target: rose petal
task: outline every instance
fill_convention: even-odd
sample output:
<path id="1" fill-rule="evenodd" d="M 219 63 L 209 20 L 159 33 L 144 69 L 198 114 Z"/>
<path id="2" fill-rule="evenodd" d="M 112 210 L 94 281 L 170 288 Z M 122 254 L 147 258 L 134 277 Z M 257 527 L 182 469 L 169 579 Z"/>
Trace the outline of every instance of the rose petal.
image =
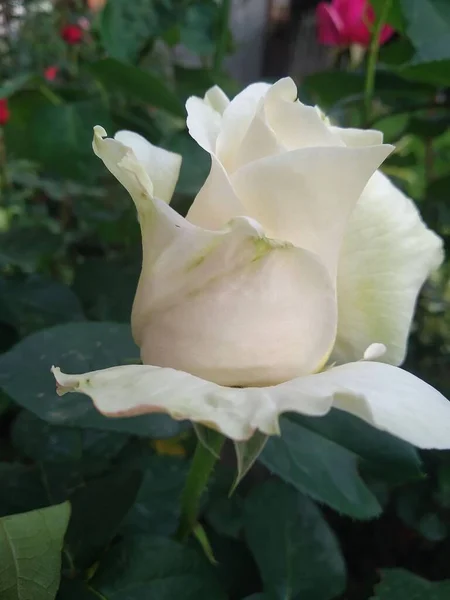
<path id="1" fill-rule="evenodd" d="M 442 260 L 442 240 L 426 227 L 413 203 L 381 173 L 377 172 L 372 178 L 361 196 L 351 217 L 344 239 L 338 267 L 338 303 L 339 307 L 338 332 L 333 358 L 338 362 L 349 362 L 357 359 L 374 338 L 387 346 L 387 351 L 382 360 L 394 364 L 399 364 L 404 360 L 408 335 L 419 290 L 432 269 L 436 268 Z"/>
<path id="2" fill-rule="evenodd" d="M 165 412 L 177 419 L 186 419 L 205 424 L 220 431 L 228 437 L 235 440 L 247 440 L 257 429 L 269 435 L 279 434 L 277 402 L 286 401 L 295 392 L 292 388 L 292 382 L 269 388 L 230 388 L 221 386 L 181 371 L 144 365 L 128 365 L 77 375 L 68 375 L 61 372 L 59 368 L 52 368 L 57 384 L 58 393 L 62 395 L 68 392 L 76 392 L 83 393 L 91 397 L 97 409 L 106 416 L 115 417 L 132 416 L 155 412 Z M 332 399 L 308 398 L 298 398 L 297 408 L 302 403 L 302 413 L 319 417 L 329 411 Z"/>
<path id="3" fill-rule="evenodd" d="M 218 232 L 188 231 L 179 236 L 148 270 L 144 264 L 132 316 L 133 331 L 144 363 L 182 370 L 223 385 L 242 386 L 275 384 L 321 368 L 327 359 L 334 341 L 336 323 L 334 286 L 326 270 L 314 255 L 306 251 L 265 238 L 258 225 L 245 218 L 233 220 L 228 229 Z"/>
<path id="4" fill-rule="evenodd" d="M 356 148 L 338 147 L 312 148 L 296 150 L 256 161 L 240 169 L 231 178 L 234 190 L 245 206 L 247 214 L 261 223 L 268 236 L 276 239 L 287 240 L 299 247 L 307 249 L 319 255 L 334 276 L 340 247 L 350 214 L 370 177 L 390 152 L 393 147 L 381 145 L 373 147 Z"/>
<path id="5" fill-rule="evenodd" d="M 423 381 L 411 374 L 397 367 L 377 362 L 362 361 L 336 367 L 318 374 L 295 380 L 299 395 L 293 395 L 289 404 L 282 404 L 282 409 L 303 412 L 304 396 L 322 401 L 333 398 L 333 405 L 362 419 L 374 426 L 392 434 L 421 448 L 450 449 L 450 403 L 443 395 Z M 298 410 L 295 405 L 298 398 L 299 404 Z"/>
<path id="6" fill-rule="evenodd" d="M 129 131 L 123 130 L 116 133 L 115 139 L 127 147 L 131 148 L 137 160 L 142 164 L 153 184 L 153 192 L 156 197 L 169 203 L 171 199 L 178 179 L 182 158 L 180 155 L 167 151 L 152 144 L 139 134 Z"/>

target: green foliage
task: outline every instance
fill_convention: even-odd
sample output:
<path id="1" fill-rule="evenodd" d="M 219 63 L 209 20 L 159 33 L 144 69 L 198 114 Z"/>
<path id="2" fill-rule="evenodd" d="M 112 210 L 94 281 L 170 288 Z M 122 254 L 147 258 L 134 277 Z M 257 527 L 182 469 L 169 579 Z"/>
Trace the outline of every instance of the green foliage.
<path id="1" fill-rule="evenodd" d="M 376 588 L 376 595 L 371 598 L 371 600 L 421 600 L 426 598 L 428 600 L 445 600 L 448 596 L 450 592 L 450 582 L 446 581 L 435 583 L 426 580 L 406 571 L 399 569 L 387 570 L 382 573 L 382 581 Z"/>
<path id="2" fill-rule="evenodd" d="M 3 600 L 53 600 L 56 595 L 59 583 L 61 563 L 61 553 L 64 536 L 70 515 L 70 507 L 69 502 L 43 509 L 0 519 L 0 594 Z"/>
<path id="3" fill-rule="evenodd" d="M 27 0 L 25 13 L 4 22 L 8 35 L 0 34 L 0 99 L 7 99 L 11 118 L 0 131 L 0 466 L 0 600 L 173 600 L 423 600 L 443 600 L 449 598 L 450 490 L 450 453 L 423 452 L 336 409 L 321 419 L 290 414 L 281 419 L 282 436 L 267 437 L 257 432 L 247 441 L 226 444 L 200 503 L 196 535 L 179 544 L 181 502 L 197 438 L 207 447 L 218 436 L 204 425 L 179 422 L 161 414 L 112 419 L 97 413 L 88 397 L 73 393 L 58 398 L 50 368 L 53 364 L 74 373 L 139 362 L 139 351 L 131 337 L 129 319 L 141 266 L 140 234 L 133 203 L 91 151 L 92 127 L 101 124 L 111 136 L 119 129 L 131 129 L 184 158 L 171 206 L 184 216 L 209 173 L 210 157 L 189 135 L 184 121 L 186 100 L 218 83 L 231 98 L 241 87 L 223 70 L 223 58 L 233 46 L 226 23 L 228 2 L 206 0 L 108 0 L 99 14 L 90 13 L 84 2 L 60 2 L 47 14 L 38 0 Z M 450 134 L 450 3 L 446 0 L 393 0 L 386 19 L 399 34 L 380 49 L 373 102 L 364 103 L 367 55 L 359 66 L 349 66 L 347 53 L 341 51 L 334 67 L 306 77 L 299 89 L 301 99 L 321 106 L 338 125 L 380 129 L 397 150 L 382 167 L 417 203 L 425 222 L 442 236 L 446 250 L 450 251 Z M 450 350 L 450 267 L 447 260 L 420 296 L 406 366 L 445 393 L 450 393 L 448 358 Z M 79 24 L 81 16 L 89 20 L 80 44 L 70 45 L 61 40 L 60 27 Z M 386 0 L 370 0 L 376 15 L 380 15 Z M 55 79 L 46 79 L 45 70 L 54 64 L 58 69 Z"/>
<path id="4" fill-rule="evenodd" d="M 345 586 L 345 564 L 340 552 L 337 540 L 322 516 L 319 510 L 311 501 L 288 486 L 276 481 L 272 481 L 254 489 L 246 501 L 244 517 L 246 537 L 259 568 L 264 585 L 264 590 L 270 598 L 296 600 L 330 600 L 342 592 Z"/>

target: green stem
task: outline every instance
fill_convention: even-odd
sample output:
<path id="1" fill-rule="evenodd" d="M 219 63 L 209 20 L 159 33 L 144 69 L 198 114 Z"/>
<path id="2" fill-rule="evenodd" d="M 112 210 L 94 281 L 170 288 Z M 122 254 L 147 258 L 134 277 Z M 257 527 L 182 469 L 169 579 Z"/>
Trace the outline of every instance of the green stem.
<path id="1" fill-rule="evenodd" d="M 213 58 L 213 72 L 217 74 L 220 72 L 222 64 L 226 54 L 228 31 L 230 18 L 231 4 L 231 0 L 222 0 L 219 24 L 219 29 L 214 57 Z"/>
<path id="2" fill-rule="evenodd" d="M 225 440 L 224 436 L 217 432 L 212 432 L 208 439 L 209 445 L 214 454 L 204 446 L 202 442 L 198 440 L 191 466 L 182 495 L 181 502 L 181 518 L 180 523 L 176 537 L 180 541 L 185 541 L 196 525 L 199 511 L 201 498 L 212 472 Z"/>
<path id="3" fill-rule="evenodd" d="M 392 0 L 385 0 L 385 1 L 373 31 L 368 57 L 364 94 L 365 116 L 366 122 L 371 116 L 372 104 L 375 86 L 375 81 L 376 69 L 380 45 L 380 38 L 382 29 L 386 22 L 389 11 L 391 6 Z"/>

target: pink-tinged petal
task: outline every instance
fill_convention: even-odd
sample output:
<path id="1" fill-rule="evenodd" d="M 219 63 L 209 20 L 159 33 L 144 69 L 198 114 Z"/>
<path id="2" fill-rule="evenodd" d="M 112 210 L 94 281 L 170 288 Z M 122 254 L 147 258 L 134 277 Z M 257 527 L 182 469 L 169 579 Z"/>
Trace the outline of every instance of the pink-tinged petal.
<path id="1" fill-rule="evenodd" d="M 181 235 L 148 271 L 144 263 L 132 316 L 133 331 L 144 363 L 182 370 L 223 385 L 235 386 L 272 385 L 321 368 L 327 359 L 334 341 L 336 322 L 336 304 L 334 286 L 325 268 L 316 257 L 307 251 L 267 239 L 256 223 L 241 217 L 233 221 L 228 229 L 217 232 L 200 231 Z"/>
<path id="2" fill-rule="evenodd" d="M 382 29 L 380 36 L 380 44 L 382 45 L 384 44 L 396 33 L 394 29 L 390 26 L 389 25 L 385 25 Z"/>
<path id="3" fill-rule="evenodd" d="M 340 46 L 346 43 L 345 42 L 343 35 L 344 24 L 341 17 L 335 7 L 327 2 L 322 2 L 317 5 L 316 11 L 317 33 L 319 43 L 331 46 Z"/>

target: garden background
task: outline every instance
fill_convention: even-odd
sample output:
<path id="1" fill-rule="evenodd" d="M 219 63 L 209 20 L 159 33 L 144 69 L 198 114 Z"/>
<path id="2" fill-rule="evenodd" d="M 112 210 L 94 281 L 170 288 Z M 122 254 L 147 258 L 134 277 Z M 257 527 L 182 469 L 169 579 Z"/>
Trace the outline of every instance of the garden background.
<path id="1" fill-rule="evenodd" d="M 379 50 L 374 44 L 356 53 L 347 47 L 324 47 L 317 41 L 315 1 L 215 0 L 0 0 L 0 400 L 0 600 L 166 600 L 334 600 L 447 600 L 450 596 L 450 452 L 417 451 L 413 447 L 336 410 L 321 419 L 288 416 L 281 418 L 283 437 L 270 439 L 252 470 L 230 497 L 235 468 L 233 453 L 227 447 L 204 498 L 200 530 L 183 546 L 173 539 L 179 522 L 180 498 L 196 439 L 190 425 L 161 415 L 109 420 L 96 412 L 86 396 L 57 397 L 49 367 L 55 363 L 74 373 L 138 361 L 138 350 L 130 338 L 129 317 L 140 268 L 140 234 L 132 201 L 91 151 L 92 127 L 100 123 L 110 134 L 121 128 L 139 132 L 153 143 L 183 154 L 183 166 L 172 204 L 183 216 L 209 172 L 209 158 L 186 133 L 184 101 L 218 83 L 231 97 L 247 83 L 290 75 L 298 82 L 300 100 L 319 106 L 340 125 L 378 128 L 397 149 L 382 168 L 417 204 L 426 223 L 443 237 L 448 255 L 450 237 L 450 2 L 446 0 L 372 0 L 375 27 L 384 19 L 396 32 Z M 450 263 L 448 259 L 426 285 L 420 297 L 405 367 L 450 396 Z"/>

